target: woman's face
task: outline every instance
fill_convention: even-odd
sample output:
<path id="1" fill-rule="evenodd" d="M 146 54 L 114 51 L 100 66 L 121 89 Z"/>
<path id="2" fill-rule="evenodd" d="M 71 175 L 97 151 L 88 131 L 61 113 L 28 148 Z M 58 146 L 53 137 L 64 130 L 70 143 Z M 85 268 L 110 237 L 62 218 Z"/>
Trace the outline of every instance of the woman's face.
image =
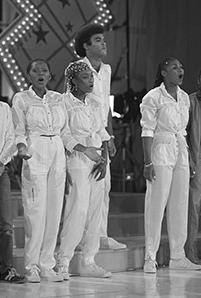
<path id="1" fill-rule="evenodd" d="M 164 79 L 165 82 L 170 84 L 177 85 L 181 85 L 183 81 L 184 74 L 184 70 L 182 64 L 176 59 L 171 61 L 167 65 L 164 70 L 162 70 L 161 74 L 163 75 Z"/>
<path id="2" fill-rule="evenodd" d="M 94 82 L 93 74 L 91 70 L 83 70 L 77 73 L 76 74 L 73 80 L 74 85 L 75 84 L 77 91 L 82 93 L 84 94 L 92 92 L 93 88 Z"/>
<path id="3" fill-rule="evenodd" d="M 47 64 L 43 61 L 34 61 L 32 64 L 31 68 L 28 75 L 29 75 L 29 79 L 33 87 L 39 89 L 45 89 L 51 77 L 49 68 Z"/>

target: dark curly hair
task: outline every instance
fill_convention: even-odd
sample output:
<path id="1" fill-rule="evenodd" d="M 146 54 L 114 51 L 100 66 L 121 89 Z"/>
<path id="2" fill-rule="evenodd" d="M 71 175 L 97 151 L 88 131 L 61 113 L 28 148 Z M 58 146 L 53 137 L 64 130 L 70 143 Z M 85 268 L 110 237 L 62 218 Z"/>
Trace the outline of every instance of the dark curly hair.
<path id="1" fill-rule="evenodd" d="M 90 24 L 85 26 L 80 29 L 75 37 L 75 42 L 74 47 L 77 54 L 78 55 L 81 57 L 85 57 L 86 55 L 86 51 L 84 47 L 83 48 L 84 43 L 86 43 L 90 45 L 90 39 L 93 35 L 102 33 L 103 35 L 104 31 L 105 31 L 103 26 L 99 24 Z"/>

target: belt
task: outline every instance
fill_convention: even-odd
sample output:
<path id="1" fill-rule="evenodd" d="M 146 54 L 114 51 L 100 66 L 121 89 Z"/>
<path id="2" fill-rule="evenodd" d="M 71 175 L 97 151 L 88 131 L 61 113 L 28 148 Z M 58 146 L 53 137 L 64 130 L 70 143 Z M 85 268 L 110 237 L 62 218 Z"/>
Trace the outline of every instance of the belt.
<path id="1" fill-rule="evenodd" d="M 39 136 L 48 137 L 53 137 L 57 135 L 47 135 L 43 134 Z"/>

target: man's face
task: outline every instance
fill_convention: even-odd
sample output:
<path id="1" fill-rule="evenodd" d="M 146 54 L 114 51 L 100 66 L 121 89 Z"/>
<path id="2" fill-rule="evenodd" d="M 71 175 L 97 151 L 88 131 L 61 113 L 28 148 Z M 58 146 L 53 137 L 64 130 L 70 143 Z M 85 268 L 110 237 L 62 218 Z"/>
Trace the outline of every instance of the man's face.
<path id="1" fill-rule="evenodd" d="M 99 58 L 105 57 L 107 54 L 107 49 L 105 39 L 103 34 L 99 33 L 100 34 L 94 34 L 90 39 L 91 42 L 90 45 L 86 43 L 84 43 L 84 46 L 86 50 L 86 54 L 87 53 L 91 56 Z"/>

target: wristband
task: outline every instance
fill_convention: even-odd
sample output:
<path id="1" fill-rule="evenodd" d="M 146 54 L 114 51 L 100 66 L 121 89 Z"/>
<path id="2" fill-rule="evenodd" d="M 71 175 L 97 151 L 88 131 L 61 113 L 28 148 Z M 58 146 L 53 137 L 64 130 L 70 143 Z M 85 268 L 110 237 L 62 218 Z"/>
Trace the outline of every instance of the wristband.
<path id="1" fill-rule="evenodd" d="M 144 164 L 144 167 L 147 168 L 153 165 L 153 163 L 151 162 L 147 164 Z"/>

